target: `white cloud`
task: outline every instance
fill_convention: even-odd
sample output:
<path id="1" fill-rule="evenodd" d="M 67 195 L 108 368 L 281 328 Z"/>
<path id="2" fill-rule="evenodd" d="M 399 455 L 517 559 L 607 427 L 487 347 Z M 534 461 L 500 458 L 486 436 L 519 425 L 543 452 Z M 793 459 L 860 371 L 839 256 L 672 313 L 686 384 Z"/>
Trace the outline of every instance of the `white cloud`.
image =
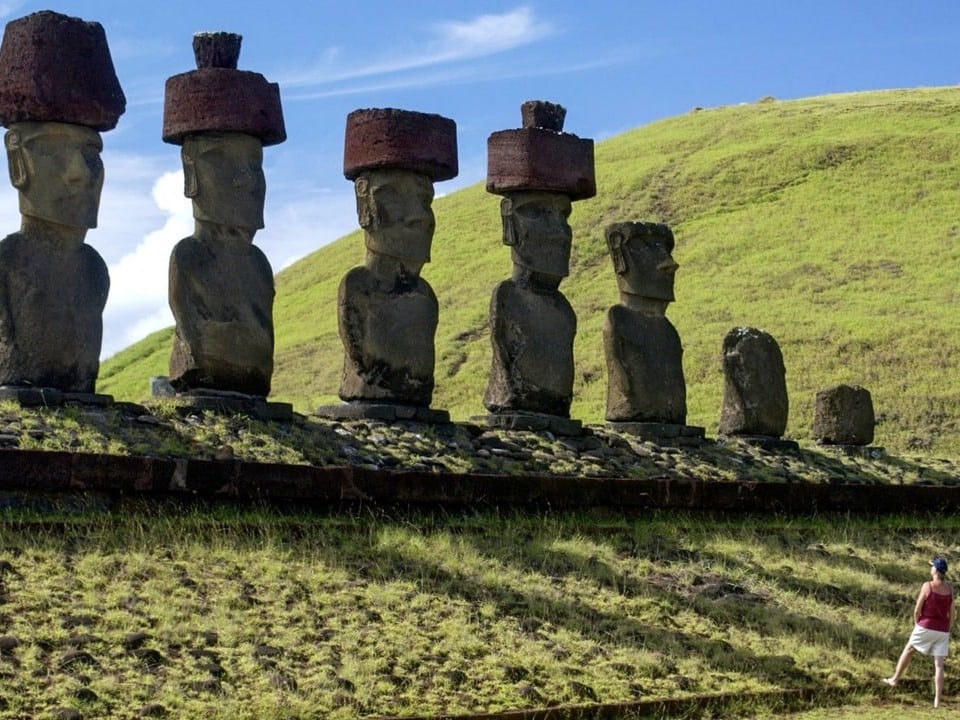
<path id="1" fill-rule="evenodd" d="M 124 255 L 116 262 L 109 264 L 111 283 L 110 293 L 104 313 L 104 341 L 101 355 L 105 357 L 137 341 L 149 333 L 174 323 L 167 304 L 167 271 L 170 254 L 174 245 L 193 231 L 192 204 L 183 194 L 183 181 L 181 172 L 167 172 L 154 182 L 151 194 L 154 203 L 167 217 L 162 227 L 146 234 L 132 252 Z"/>
<path id="2" fill-rule="evenodd" d="M 522 7 L 506 13 L 482 15 L 466 21 L 441 21 L 430 26 L 430 37 L 418 44 L 419 52 L 410 52 L 408 48 L 384 59 L 354 68 L 344 68 L 337 66 L 341 56 L 339 48 L 331 48 L 324 51 L 320 62 L 306 71 L 293 73 L 281 79 L 281 85 L 287 88 L 323 84 L 330 84 L 360 78 L 401 72 L 488 56 L 533 43 L 553 33 L 554 29 L 550 24 L 538 20 L 530 8 Z"/>

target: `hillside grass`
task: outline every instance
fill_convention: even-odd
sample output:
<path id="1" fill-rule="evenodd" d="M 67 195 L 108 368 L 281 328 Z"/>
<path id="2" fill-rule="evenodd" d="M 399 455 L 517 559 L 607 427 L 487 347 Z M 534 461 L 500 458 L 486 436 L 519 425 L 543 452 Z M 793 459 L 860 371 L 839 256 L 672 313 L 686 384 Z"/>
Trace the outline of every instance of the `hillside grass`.
<path id="1" fill-rule="evenodd" d="M 891 451 L 960 457 L 960 332 L 960 251 L 956 205 L 960 189 L 960 87 L 846 94 L 783 102 L 768 98 L 753 104 L 701 110 L 653 123 L 596 145 L 598 197 L 574 204 L 572 274 L 561 286 L 580 318 L 575 350 L 577 373 L 572 416 L 592 423 L 603 420 L 606 380 L 600 333 L 604 310 L 617 300 L 616 285 L 602 234 L 607 223 L 631 219 L 669 223 L 676 234 L 677 301 L 667 310 L 684 343 L 689 423 L 715 431 L 722 397 L 719 350 L 726 331 L 744 325 L 763 328 L 779 340 L 785 359 L 791 406 L 788 436 L 809 439 L 815 391 L 843 381 L 870 389 L 878 416 L 877 443 Z M 488 304 L 492 287 L 511 273 L 509 250 L 501 245 L 497 199 L 477 184 L 435 201 L 437 223 L 432 262 L 423 269 L 440 302 L 434 407 L 449 409 L 455 420 L 483 414 L 481 402 L 490 362 Z M 335 401 L 343 355 L 336 327 L 336 288 L 344 272 L 363 260 L 362 236 L 357 232 L 319 250 L 277 275 L 275 399 L 293 402 L 301 413 Z M 166 374 L 171 331 L 158 332 L 103 363 L 99 391 L 137 402 L 145 397 L 149 376 Z M 571 109 L 569 131 L 576 132 L 575 109 Z"/>
<path id="2" fill-rule="evenodd" d="M 332 516 L 297 516 L 223 508 L 133 507 L 112 515 L 43 513 L 7 507 L 0 526 L 0 718 L 60 717 L 67 708 L 98 719 L 154 715 L 242 719 L 458 714 L 734 693 L 742 696 L 736 712 L 767 716 L 752 693 L 814 687 L 830 705 L 846 693 L 880 702 L 929 701 L 930 662 L 916 659 L 903 686 L 892 692 L 878 681 L 889 673 L 910 627 L 913 602 L 932 555 L 960 556 L 957 518 L 728 518 L 678 513 L 517 515 L 496 509 L 459 514 L 366 510 Z"/>

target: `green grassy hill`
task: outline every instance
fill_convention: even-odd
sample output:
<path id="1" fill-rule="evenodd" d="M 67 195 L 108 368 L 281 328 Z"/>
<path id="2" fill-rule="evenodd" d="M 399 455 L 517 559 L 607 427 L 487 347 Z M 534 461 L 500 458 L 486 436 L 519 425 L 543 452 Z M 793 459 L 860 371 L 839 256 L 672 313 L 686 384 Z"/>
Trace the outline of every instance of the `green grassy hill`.
<path id="1" fill-rule="evenodd" d="M 588 422 L 602 421 L 606 382 L 600 335 L 603 313 L 618 297 L 603 237 L 605 225 L 630 219 L 670 223 L 677 237 L 677 300 L 667 312 L 684 340 L 689 422 L 715 432 L 722 395 L 719 353 L 723 336 L 733 326 L 761 327 L 777 337 L 786 360 L 791 406 L 788 435 L 808 439 L 815 391 L 838 382 L 860 383 L 870 390 L 880 419 L 876 441 L 890 450 L 960 456 L 960 334 L 956 315 L 960 309 L 960 218 L 960 87 L 848 94 L 785 102 L 767 98 L 754 104 L 699 110 L 642 127 L 596 145 L 598 197 L 574 204 L 572 274 L 561 287 L 578 313 L 577 378 L 572 415 Z M 441 301 L 434 407 L 449 409 L 455 420 L 479 414 L 490 360 L 487 309 L 491 288 L 511 273 L 509 250 L 501 245 L 497 196 L 487 195 L 481 183 L 437 200 L 433 261 L 423 272 Z M 335 315 L 336 288 L 345 271 L 363 260 L 359 231 L 321 249 L 278 275 L 275 314 L 277 341 L 274 398 L 293 402 L 302 413 L 336 400 L 342 356 Z M 98 390 L 128 400 L 143 400 L 149 375 L 165 374 L 171 330 L 160 331 L 104 362 Z"/>

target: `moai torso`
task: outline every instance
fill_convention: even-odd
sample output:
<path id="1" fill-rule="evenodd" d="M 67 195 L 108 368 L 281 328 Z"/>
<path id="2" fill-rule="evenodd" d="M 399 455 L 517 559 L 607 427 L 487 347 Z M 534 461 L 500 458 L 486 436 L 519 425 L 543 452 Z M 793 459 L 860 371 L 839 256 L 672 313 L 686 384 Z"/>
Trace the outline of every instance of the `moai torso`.
<path id="1" fill-rule="evenodd" d="M 343 372 L 339 395 L 345 401 L 385 401 L 426 407 L 430 404 L 434 387 L 434 337 L 438 319 L 438 301 L 431 287 L 421 277 L 403 288 L 385 291 L 372 271 L 363 266 L 350 269 L 341 282 L 338 294 L 338 318 L 340 334 L 345 347 Z"/>
<path id="2" fill-rule="evenodd" d="M 177 243 L 171 255 L 169 277 L 169 300 L 176 322 L 173 350 L 170 361 L 170 379 L 176 389 L 211 388 L 262 396 L 269 395 L 273 364 L 274 338 L 272 319 L 274 288 L 272 268 L 260 248 L 248 244 L 232 247 L 219 246 L 189 237 Z"/>
<path id="3" fill-rule="evenodd" d="M 516 411 L 535 412 L 568 417 L 572 396 L 574 377 L 573 343 L 577 324 L 576 315 L 566 297 L 558 291 L 534 291 L 510 279 L 497 284 L 491 299 L 490 317 L 493 358 L 483 405 L 493 412 Z"/>
<path id="4" fill-rule="evenodd" d="M 777 437 L 783 436 L 788 420 L 788 400 L 783 357 L 775 338 L 761 330 L 746 327 L 732 329 L 724 338 L 723 351 L 724 393 L 718 432 L 722 435 L 749 435 Z"/>
<path id="5" fill-rule="evenodd" d="M 682 364 L 682 348 L 679 335 L 670 321 L 665 316 L 653 316 L 633 311 L 620 304 L 607 310 L 603 330 L 603 339 L 608 377 L 606 420 L 616 422 L 650 422 L 682 424 L 686 421 L 686 395 Z"/>
<path id="6" fill-rule="evenodd" d="M 40 243 L 19 233 L 15 233 L 0 241 L 0 385 L 27 385 L 56 388 L 68 392 L 93 393 L 95 388 L 102 338 L 102 315 L 109 289 L 109 278 L 106 264 L 93 248 L 83 243 L 64 247 L 52 243 Z"/>

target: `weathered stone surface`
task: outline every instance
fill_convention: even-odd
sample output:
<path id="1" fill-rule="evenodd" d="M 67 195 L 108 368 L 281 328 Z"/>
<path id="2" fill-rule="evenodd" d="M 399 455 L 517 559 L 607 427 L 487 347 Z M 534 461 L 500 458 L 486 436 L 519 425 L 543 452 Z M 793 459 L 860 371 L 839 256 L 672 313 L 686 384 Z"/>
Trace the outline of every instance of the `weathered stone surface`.
<path id="1" fill-rule="evenodd" d="M 273 274 L 268 261 L 260 249 L 250 243 L 235 247 L 194 236 L 180 241 L 172 251 L 169 274 L 170 287 L 169 302 L 177 323 L 169 367 L 170 384 L 180 393 L 199 388 L 216 389 L 261 396 L 269 395 L 273 368 L 274 337 L 272 315 L 274 293 Z"/>
<path id="2" fill-rule="evenodd" d="M 814 439 L 824 444 L 841 445 L 868 445 L 873 441 L 876 421 L 871 396 L 868 390 L 858 385 L 840 384 L 817 392 L 815 398 L 815 413 L 812 431 Z"/>
<path id="3" fill-rule="evenodd" d="M 366 253 L 365 265 L 351 269 L 342 279 L 338 293 L 338 325 L 345 352 L 339 396 L 344 402 L 364 405 L 362 410 L 329 406 L 319 409 L 327 417 L 354 417 L 354 411 L 404 419 L 407 407 L 427 409 L 433 397 L 435 355 L 434 340 L 439 310 L 436 295 L 420 274 L 423 264 L 429 261 L 435 223 L 432 206 L 434 180 L 451 178 L 457 173 L 456 124 L 440 116 L 393 109 L 354 110 L 347 118 L 344 161 L 344 176 L 354 180 L 359 224 L 364 230 Z M 392 403 L 398 406 L 393 413 L 384 408 Z"/>
<path id="4" fill-rule="evenodd" d="M 455 121 L 439 115 L 391 108 L 357 109 L 347 116 L 345 133 L 344 174 L 347 179 L 354 180 L 365 170 L 388 168 L 404 169 L 425 175 L 433 181 L 449 180 L 458 174 L 458 159 Z"/>
<path id="5" fill-rule="evenodd" d="M 264 147 L 280 143 L 287 139 L 278 84 L 269 82 L 259 73 L 237 70 L 235 53 L 239 55 L 240 36 L 229 33 L 204 33 L 200 40 L 194 39 L 198 69 L 172 76 L 166 80 L 162 138 L 166 143 L 183 144 L 184 138 L 190 134 L 214 131 L 243 133 L 257 137 Z"/>
<path id="6" fill-rule="evenodd" d="M 540 128 L 557 132 L 562 132 L 566 114 L 566 109 L 561 105 L 545 101 L 536 100 L 524 102 L 521 106 L 522 127 L 528 128 L 533 127 Z"/>
<path id="7" fill-rule="evenodd" d="M 125 97 L 118 81 L 102 26 L 96 22 L 89 22 L 50 11 L 40 11 L 12 21 L 6 25 L 0 51 L 0 124 L 7 126 L 20 121 L 52 121 L 83 125 L 99 131 L 114 129 L 125 108 Z"/>
<path id="8" fill-rule="evenodd" d="M 606 238 L 616 274 L 621 303 L 607 310 L 603 330 L 603 344 L 608 374 L 606 417 L 607 421 L 660 423 L 683 426 L 686 419 L 686 392 L 682 366 L 682 345 L 677 331 L 664 314 L 668 303 L 674 299 L 674 276 L 678 266 L 671 254 L 675 241 L 669 227 L 660 224 L 632 222 L 612 224 L 606 228 Z"/>
<path id="9" fill-rule="evenodd" d="M 493 350 L 491 368 L 483 403 L 493 413 L 521 411 L 568 417 L 573 393 L 574 367 L 573 344 L 577 323 L 576 314 L 565 296 L 554 288 L 550 290 L 536 286 L 526 278 L 505 280 L 495 287 L 490 304 L 491 341 Z"/>
<path id="10" fill-rule="evenodd" d="M 106 265 L 94 249 L 84 243 L 62 246 L 54 242 L 48 243 L 22 233 L 15 233 L 0 241 L 0 385 L 47 387 L 69 392 L 94 393 L 97 378 L 102 337 L 102 315 L 109 289 L 109 278 Z"/>
<path id="11" fill-rule="evenodd" d="M 380 277 L 377 269 L 365 266 L 352 269 L 344 277 L 338 290 L 338 314 L 341 339 L 345 348 L 344 365 L 339 394 L 344 401 L 393 402 L 428 407 L 433 398 L 435 360 L 434 339 L 439 313 L 438 301 L 430 285 L 418 276 L 408 276 L 405 282 L 391 282 L 392 272 Z"/>
<path id="12" fill-rule="evenodd" d="M 722 362 L 724 375 L 724 395 L 718 432 L 722 435 L 781 437 L 785 430 L 788 418 L 788 401 L 783 357 L 776 340 L 766 332 L 754 328 L 742 327 L 733 329 L 724 337 Z"/>

